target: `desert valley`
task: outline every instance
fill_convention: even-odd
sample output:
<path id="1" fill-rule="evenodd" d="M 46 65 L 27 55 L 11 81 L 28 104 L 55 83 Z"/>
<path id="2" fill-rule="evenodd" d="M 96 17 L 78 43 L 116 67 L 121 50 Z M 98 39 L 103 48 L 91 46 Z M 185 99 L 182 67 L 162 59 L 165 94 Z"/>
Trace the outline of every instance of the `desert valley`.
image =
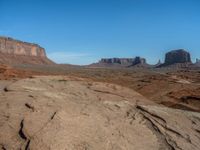
<path id="1" fill-rule="evenodd" d="M 45 49 L 38 45 L 21 41 L 6 37 L 0 37 L 0 130 L 0 148 L 3 150 L 27 149 L 58 150 L 131 150 L 135 149 L 148 150 L 200 150 L 200 63 L 198 59 L 192 64 L 190 52 L 182 49 L 169 51 L 165 56 L 165 62 L 161 63 L 160 61 L 154 65 L 149 65 L 146 59 L 139 56 L 132 58 L 102 58 L 99 62 L 84 66 L 71 65 L 65 64 L 58 64 L 47 58 Z"/>

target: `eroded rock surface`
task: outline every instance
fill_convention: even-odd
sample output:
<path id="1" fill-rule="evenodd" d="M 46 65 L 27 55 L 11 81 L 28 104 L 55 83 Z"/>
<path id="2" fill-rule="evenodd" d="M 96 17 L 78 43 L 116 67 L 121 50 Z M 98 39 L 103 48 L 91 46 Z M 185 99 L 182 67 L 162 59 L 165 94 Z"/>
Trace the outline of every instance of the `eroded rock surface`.
<path id="1" fill-rule="evenodd" d="M 104 149 L 109 150 L 128 150 L 139 149 L 143 150 L 170 149 L 192 149 L 196 150 L 200 149 L 200 114 L 192 112 L 172 109 L 157 105 L 149 101 L 139 94 L 130 89 L 115 85 L 105 83 L 93 82 L 78 78 L 66 77 L 55 77 L 49 76 L 47 77 L 38 77 L 20 80 L 6 86 L 0 93 L 0 145 L 2 149 L 31 149 L 35 150 L 40 149 L 55 149 L 60 150 L 64 149 L 71 150 L 100 150 Z"/>
<path id="2" fill-rule="evenodd" d="M 40 47 L 39 45 L 30 43 L 24 42 L 7 37 L 0 37 L 0 52 L 8 54 L 21 55 L 31 56 L 46 57 L 46 56 L 44 48 Z"/>
<path id="3" fill-rule="evenodd" d="M 0 63 L 13 64 L 54 64 L 53 62 L 46 57 L 45 49 L 40 46 L 36 44 L 24 42 L 7 37 L 0 37 Z"/>

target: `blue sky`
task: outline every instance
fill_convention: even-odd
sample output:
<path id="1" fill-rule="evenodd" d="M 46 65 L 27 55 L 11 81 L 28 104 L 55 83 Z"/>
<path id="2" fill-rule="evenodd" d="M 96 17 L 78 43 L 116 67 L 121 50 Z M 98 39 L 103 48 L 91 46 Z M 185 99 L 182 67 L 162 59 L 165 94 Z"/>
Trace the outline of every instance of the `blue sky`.
<path id="1" fill-rule="evenodd" d="M 159 59 L 164 60 L 164 53 L 172 49 L 184 48 L 188 50 L 192 55 L 193 60 L 200 57 L 200 0 L 0 0 L 0 35 L 7 36 L 26 41 L 37 43 L 46 49 L 48 57 L 59 63 L 83 64 L 87 64 L 98 61 L 101 57 L 133 57 L 138 56 L 145 57 L 150 64 L 156 63 Z"/>

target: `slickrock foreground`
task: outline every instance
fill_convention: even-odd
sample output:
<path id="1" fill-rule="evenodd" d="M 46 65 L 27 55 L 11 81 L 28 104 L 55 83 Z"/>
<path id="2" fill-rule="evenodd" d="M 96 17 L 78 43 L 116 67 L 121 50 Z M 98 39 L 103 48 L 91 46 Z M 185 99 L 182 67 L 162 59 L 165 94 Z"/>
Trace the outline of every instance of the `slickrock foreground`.
<path id="1" fill-rule="evenodd" d="M 40 149 L 43 150 L 65 150 L 131 150 L 135 149 L 140 150 L 191 150 L 200 150 L 200 113 L 173 109 L 158 105 L 148 101 L 144 97 L 130 89 L 115 85 L 88 81 L 82 79 L 66 77 L 57 77 L 49 76 L 47 77 L 39 77 L 24 79 L 11 83 L 0 82 L 2 86 L 0 93 L 0 147 L 4 150 L 27 149 L 36 150 Z"/>

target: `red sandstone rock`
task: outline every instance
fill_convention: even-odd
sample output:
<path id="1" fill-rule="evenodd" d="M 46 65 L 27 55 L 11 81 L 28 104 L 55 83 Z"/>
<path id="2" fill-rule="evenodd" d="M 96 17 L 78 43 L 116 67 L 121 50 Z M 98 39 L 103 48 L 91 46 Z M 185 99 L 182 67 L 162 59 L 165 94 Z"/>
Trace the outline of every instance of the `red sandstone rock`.
<path id="1" fill-rule="evenodd" d="M 46 57 L 45 49 L 36 44 L 35 44 L 24 42 L 10 38 L 6 37 L 0 37 L 0 63 L 9 64 L 54 64 L 54 62 L 53 62 Z"/>

